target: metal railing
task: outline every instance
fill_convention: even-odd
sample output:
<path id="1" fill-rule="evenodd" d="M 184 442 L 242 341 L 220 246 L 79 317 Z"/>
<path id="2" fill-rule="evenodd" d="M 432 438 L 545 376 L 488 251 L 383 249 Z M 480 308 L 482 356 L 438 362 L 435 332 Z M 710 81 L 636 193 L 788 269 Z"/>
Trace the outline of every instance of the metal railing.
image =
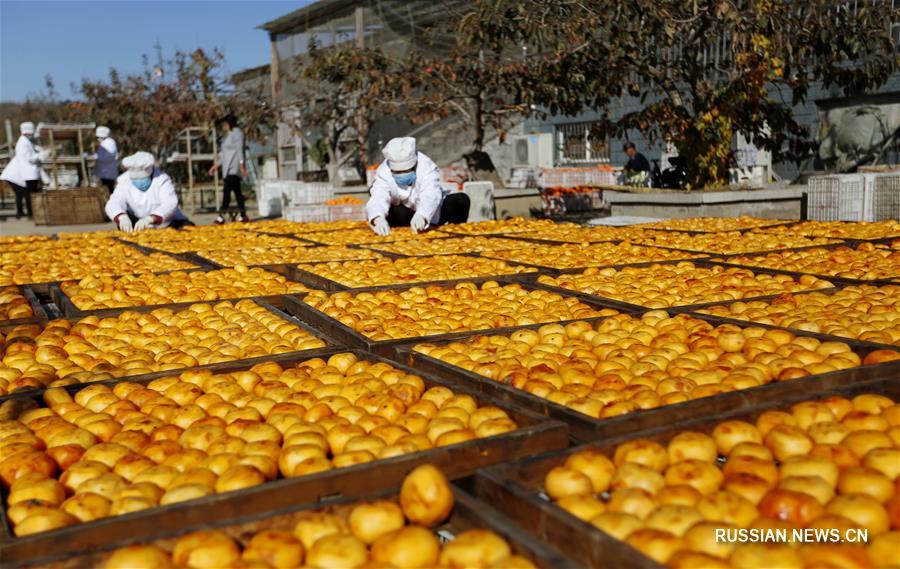
<path id="1" fill-rule="evenodd" d="M 609 139 L 599 139 L 591 135 L 592 128 L 596 123 L 592 121 L 560 124 L 555 125 L 558 159 L 559 164 L 593 164 L 608 163 L 611 161 Z"/>

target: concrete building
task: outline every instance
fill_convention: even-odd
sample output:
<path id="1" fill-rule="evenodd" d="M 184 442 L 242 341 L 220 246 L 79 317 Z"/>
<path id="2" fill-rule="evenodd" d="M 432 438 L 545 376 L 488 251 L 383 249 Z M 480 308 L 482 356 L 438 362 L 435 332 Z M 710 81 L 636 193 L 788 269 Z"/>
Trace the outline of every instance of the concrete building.
<path id="1" fill-rule="evenodd" d="M 260 26 L 269 34 L 272 58 L 269 71 L 274 104 L 279 105 L 289 102 L 297 83 L 288 80 L 292 66 L 302 59 L 312 38 L 324 47 L 352 43 L 380 48 L 393 55 L 403 55 L 411 46 L 422 45 L 423 30 L 435 22 L 446 19 L 448 7 L 465 7 L 467 0 L 437 2 L 432 0 L 321 0 Z M 819 154 L 800 164 L 784 162 L 772 164 L 769 155 L 736 138 L 735 146 L 739 161 L 751 169 L 755 165 L 766 168 L 766 177 L 793 180 L 804 170 L 821 170 L 830 165 L 846 163 L 855 151 L 853 137 L 892 139 L 900 130 L 900 76 L 899 72 L 874 95 L 845 99 L 838 90 L 814 85 L 805 104 L 795 109 L 795 116 L 807 126 L 820 143 Z M 559 166 L 582 166 L 606 163 L 621 165 L 626 161 L 622 147 L 625 140 L 593 140 L 589 133 L 598 114 L 587 112 L 574 117 L 551 117 L 546 120 L 526 119 L 510 130 L 503 144 L 494 137 L 485 145 L 502 179 L 507 181 L 515 177 L 516 169 Z M 417 136 L 422 147 L 442 165 L 462 164 L 462 155 L 470 149 L 471 134 L 452 118 L 417 126 L 400 119 L 378 121 L 370 138 L 369 156 L 377 161 L 381 146 L 393 136 L 406 135 Z M 318 168 L 305 147 L 284 123 L 277 132 L 279 178 L 293 179 Z M 665 167 L 666 150 L 658 144 L 651 144 L 637 131 L 628 136 L 649 159 Z M 613 119 L 637 108 L 640 103 L 635 97 L 624 97 L 611 108 Z M 880 157 L 881 162 L 897 163 L 899 158 L 896 143 L 889 143 Z M 452 38 L 447 38 L 428 48 L 439 50 L 450 45 Z M 896 23 L 891 29 L 895 36 L 900 35 L 900 29 Z"/>
<path id="2" fill-rule="evenodd" d="M 424 29 L 446 18 L 448 7 L 467 5 L 467 0 L 452 0 L 448 3 L 429 0 L 321 0 L 261 26 L 269 35 L 271 46 L 270 80 L 274 103 L 279 106 L 289 106 L 300 83 L 296 78 L 297 63 L 302 62 L 311 40 L 324 47 L 347 44 L 370 47 L 378 47 L 390 56 L 401 57 L 413 46 L 424 47 Z M 451 149 L 461 147 L 446 131 L 454 121 L 439 121 L 420 125 L 398 118 L 379 120 L 371 131 L 369 154 L 375 159 L 380 159 L 380 148 L 393 136 L 412 135 L 420 139 L 422 148 L 426 148 L 444 165 L 459 159 L 441 152 L 439 145 Z M 292 121 L 289 107 L 278 131 L 279 174 L 281 178 L 293 179 L 318 168 L 310 151 L 288 125 Z M 438 50 L 451 45 L 452 38 L 439 38 L 426 49 Z"/>

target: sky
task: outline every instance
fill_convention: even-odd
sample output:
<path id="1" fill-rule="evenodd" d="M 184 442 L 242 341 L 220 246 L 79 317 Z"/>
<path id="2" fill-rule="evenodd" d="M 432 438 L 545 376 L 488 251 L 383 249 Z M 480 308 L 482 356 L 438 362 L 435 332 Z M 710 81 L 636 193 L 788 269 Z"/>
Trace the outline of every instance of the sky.
<path id="1" fill-rule="evenodd" d="M 159 42 L 166 57 L 178 50 L 190 51 L 198 47 L 208 50 L 219 47 L 225 54 L 228 69 L 231 73 L 270 62 L 270 46 L 267 33 L 255 27 L 312 2 L 305 0 L 0 0 L 0 102 L 19 101 L 43 90 L 45 76 L 49 74 L 54 80 L 58 92 L 64 98 L 74 97 L 69 85 L 83 78 L 104 79 L 112 66 L 125 73 L 141 71 L 142 55 L 147 54 L 155 61 L 155 46 Z"/>

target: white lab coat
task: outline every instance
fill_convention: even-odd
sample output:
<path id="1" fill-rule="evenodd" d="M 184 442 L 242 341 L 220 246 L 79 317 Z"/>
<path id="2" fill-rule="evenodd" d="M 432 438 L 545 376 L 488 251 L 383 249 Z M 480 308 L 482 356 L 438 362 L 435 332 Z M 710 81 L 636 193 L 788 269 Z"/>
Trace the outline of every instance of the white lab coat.
<path id="1" fill-rule="evenodd" d="M 150 188 L 145 192 L 138 190 L 132 183 L 130 176 L 126 172 L 118 177 L 116 186 L 105 207 L 105 212 L 112 221 L 120 214 L 129 212 L 138 219 L 150 215 L 157 215 L 164 220 L 158 227 L 167 227 L 172 220 L 187 219 L 178 207 L 178 197 L 170 177 L 155 168 Z"/>
<path id="2" fill-rule="evenodd" d="M 412 187 L 401 188 L 396 184 L 386 160 L 382 162 L 376 171 L 375 180 L 370 190 L 370 198 L 366 206 L 367 221 L 371 221 L 378 216 L 386 218 L 391 205 L 401 204 L 425 216 L 433 226 L 440 222 L 440 207 L 447 192 L 442 189 L 439 168 L 429 157 L 419 151 L 417 155 L 416 180 Z"/>
<path id="3" fill-rule="evenodd" d="M 23 135 L 17 140 L 15 151 L 15 155 L 7 166 L 0 175 L 0 179 L 10 182 L 19 186 L 25 186 L 28 180 L 41 180 L 40 159 L 40 150 L 30 139 Z"/>
<path id="4" fill-rule="evenodd" d="M 95 175 L 100 179 L 114 180 L 118 178 L 119 174 L 118 165 L 118 154 L 117 143 L 110 136 L 101 141 L 100 146 L 94 157 L 96 161 L 95 168 Z"/>

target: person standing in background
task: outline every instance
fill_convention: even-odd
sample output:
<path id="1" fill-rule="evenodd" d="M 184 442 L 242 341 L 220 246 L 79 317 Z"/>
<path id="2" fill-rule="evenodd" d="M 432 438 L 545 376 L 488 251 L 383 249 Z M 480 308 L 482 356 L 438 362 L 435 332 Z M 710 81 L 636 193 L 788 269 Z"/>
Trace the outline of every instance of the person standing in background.
<path id="1" fill-rule="evenodd" d="M 244 163 L 244 136 L 242 131 L 237 125 L 237 118 L 230 113 L 221 121 L 222 127 L 226 134 L 221 144 L 221 148 L 218 160 L 209 170 L 209 175 L 213 175 L 217 167 L 221 164 L 223 179 L 223 195 L 218 217 L 216 218 L 215 223 L 220 224 L 225 223 L 225 215 L 230 205 L 231 193 L 235 194 L 241 222 L 249 221 L 246 211 L 244 198 L 241 186 L 241 180 L 246 174 Z"/>
<path id="2" fill-rule="evenodd" d="M 6 181 L 13 189 L 16 202 L 16 218 L 20 220 L 21 216 L 32 217 L 32 204 L 31 193 L 39 191 L 39 182 L 41 178 L 40 164 L 42 160 L 42 151 L 34 142 L 35 125 L 31 122 L 22 122 L 20 126 L 20 136 L 16 144 L 14 157 L 0 175 L 0 179 Z"/>
<path id="3" fill-rule="evenodd" d="M 111 133 L 109 128 L 105 126 L 98 126 L 96 130 L 96 136 L 100 143 L 97 152 L 91 157 L 96 160 L 94 172 L 96 177 L 100 180 L 102 185 L 106 187 L 111 196 L 116 186 L 116 181 L 119 175 L 118 168 L 118 149 L 115 140 L 111 137 Z"/>

